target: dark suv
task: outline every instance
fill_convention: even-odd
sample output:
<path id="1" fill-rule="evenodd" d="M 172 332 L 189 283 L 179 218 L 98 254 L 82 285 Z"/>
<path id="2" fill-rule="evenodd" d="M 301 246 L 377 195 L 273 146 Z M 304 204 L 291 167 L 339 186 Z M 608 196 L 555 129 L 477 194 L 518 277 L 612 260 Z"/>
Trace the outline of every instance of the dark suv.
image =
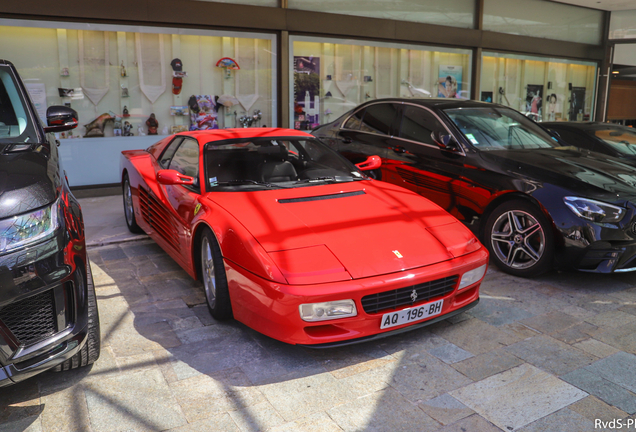
<path id="1" fill-rule="evenodd" d="M 0 60 L 0 387 L 13 384 L 48 369 L 65 370 L 91 364 L 99 357 L 100 335 L 97 305 L 86 249 L 81 208 L 71 192 L 62 168 L 56 140 L 51 132 L 69 130 L 77 126 L 77 113 L 69 107 L 53 106 L 47 109 L 47 126 L 41 125 L 38 115 L 14 66 L 8 61 Z"/>

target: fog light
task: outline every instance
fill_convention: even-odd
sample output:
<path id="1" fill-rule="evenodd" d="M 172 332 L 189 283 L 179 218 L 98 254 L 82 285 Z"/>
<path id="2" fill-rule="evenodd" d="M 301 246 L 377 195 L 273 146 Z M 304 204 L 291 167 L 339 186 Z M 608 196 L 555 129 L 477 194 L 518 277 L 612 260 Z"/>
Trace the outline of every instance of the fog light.
<path id="1" fill-rule="evenodd" d="M 459 285 L 458 290 L 465 288 L 481 280 L 485 273 L 487 268 L 486 264 L 469 271 L 463 274 Z"/>
<path id="2" fill-rule="evenodd" d="M 344 300 L 320 303 L 306 304 L 299 305 L 300 318 L 308 322 L 330 320 L 353 316 L 357 315 L 355 303 L 352 299 Z"/>

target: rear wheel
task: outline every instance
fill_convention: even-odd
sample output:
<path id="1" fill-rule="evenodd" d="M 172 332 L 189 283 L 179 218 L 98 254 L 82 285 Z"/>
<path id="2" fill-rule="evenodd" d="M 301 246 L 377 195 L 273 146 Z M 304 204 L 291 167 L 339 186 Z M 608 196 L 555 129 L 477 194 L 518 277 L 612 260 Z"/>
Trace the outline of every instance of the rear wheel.
<path id="1" fill-rule="evenodd" d="M 201 259 L 200 272 L 209 309 L 213 317 L 218 320 L 226 320 L 232 318 L 232 312 L 226 275 L 219 245 L 211 231 L 206 228 L 202 234 L 200 244 L 200 257 Z"/>
<path id="2" fill-rule="evenodd" d="M 484 232 L 484 242 L 487 246 L 496 265 L 504 271 L 513 275 L 525 277 L 537 276 L 551 269 L 553 264 L 554 250 L 554 243 L 550 225 L 547 219 L 540 210 L 530 203 L 516 199 L 502 204 L 494 210 L 487 220 Z"/>
<path id="3" fill-rule="evenodd" d="M 132 192 L 128 175 L 125 173 L 123 181 L 123 200 L 125 217 L 128 228 L 130 232 L 140 234 L 144 231 L 137 225 L 133 205 Z"/>
<path id="4" fill-rule="evenodd" d="M 99 358 L 100 354 L 101 336 L 98 310 L 95 291 L 90 264 L 87 257 L 86 268 L 87 292 L 88 326 L 86 342 L 79 352 L 69 359 L 52 369 L 57 372 L 74 369 L 92 364 Z"/>

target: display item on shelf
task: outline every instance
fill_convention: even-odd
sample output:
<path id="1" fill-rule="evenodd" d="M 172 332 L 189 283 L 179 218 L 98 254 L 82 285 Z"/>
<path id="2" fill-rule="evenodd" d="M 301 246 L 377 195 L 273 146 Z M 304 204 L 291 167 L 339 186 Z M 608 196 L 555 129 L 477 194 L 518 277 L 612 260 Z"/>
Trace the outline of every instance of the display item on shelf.
<path id="1" fill-rule="evenodd" d="M 159 133 L 157 132 L 159 124 L 154 113 L 151 113 L 149 118 L 146 120 L 146 124 L 148 128 L 148 135 L 156 135 Z"/>
<path id="2" fill-rule="evenodd" d="M 85 129 L 84 137 L 103 137 L 106 123 L 115 121 L 116 116 L 112 115 L 109 113 L 104 113 L 89 123 L 84 125 Z"/>

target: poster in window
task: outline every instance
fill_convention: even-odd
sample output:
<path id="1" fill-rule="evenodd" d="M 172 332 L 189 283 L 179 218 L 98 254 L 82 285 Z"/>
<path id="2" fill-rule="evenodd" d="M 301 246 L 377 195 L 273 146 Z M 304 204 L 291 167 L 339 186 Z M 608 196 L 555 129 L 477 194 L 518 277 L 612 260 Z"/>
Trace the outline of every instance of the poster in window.
<path id="1" fill-rule="evenodd" d="M 492 103 L 493 101 L 493 92 L 489 91 L 482 91 L 481 94 L 481 101 Z"/>
<path id="2" fill-rule="evenodd" d="M 212 95 L 192 95 L 187 103 L 190 110 L 191 123 L 190 130 L 200 130 L 217 129 L 219 128 L 217 120 L 217 111 L 215 101 L 215 97 Z"/>
<path id="3" fill-rule="evenodd" d="M 460 98 L 462 94 L 462 66 L 444 65 L 439 65 L 438 86 L 438 97 L 449 98 Z"/>
<path id="4" fill-rule="evenodd" d="M 583 121 L 584 113 L 586 87 L 572 87 L 570 102 L 570 106 L 569 121 Z"/>
<path id="5" fill-rule="evenodd" d="M 46 112 L 47 108 L 46 95 L 46 89 L 45 84 L 41 83 L 26 83 L 25 85 L 30 97 L 41 120 L 46 124 Z"/>
<path id="6" fill-rule="evenodd" d="M 294 56 L 294 123 L 297 129 L 308 130 L 319 125 L 320 103 L 319 95 L 320 93 L 320 58 L 311 56 Z M 300 120 L 302 116 L 303 120 Z"/>
<path id="7" fill-rule="evenodd" d="M 543 92 L 543 85 L 536 85 L 528 84 L 526 89 L 525 110 L 524 112 L 526 116 L 536 121 L 540 121 L 542 118 Z"/>

